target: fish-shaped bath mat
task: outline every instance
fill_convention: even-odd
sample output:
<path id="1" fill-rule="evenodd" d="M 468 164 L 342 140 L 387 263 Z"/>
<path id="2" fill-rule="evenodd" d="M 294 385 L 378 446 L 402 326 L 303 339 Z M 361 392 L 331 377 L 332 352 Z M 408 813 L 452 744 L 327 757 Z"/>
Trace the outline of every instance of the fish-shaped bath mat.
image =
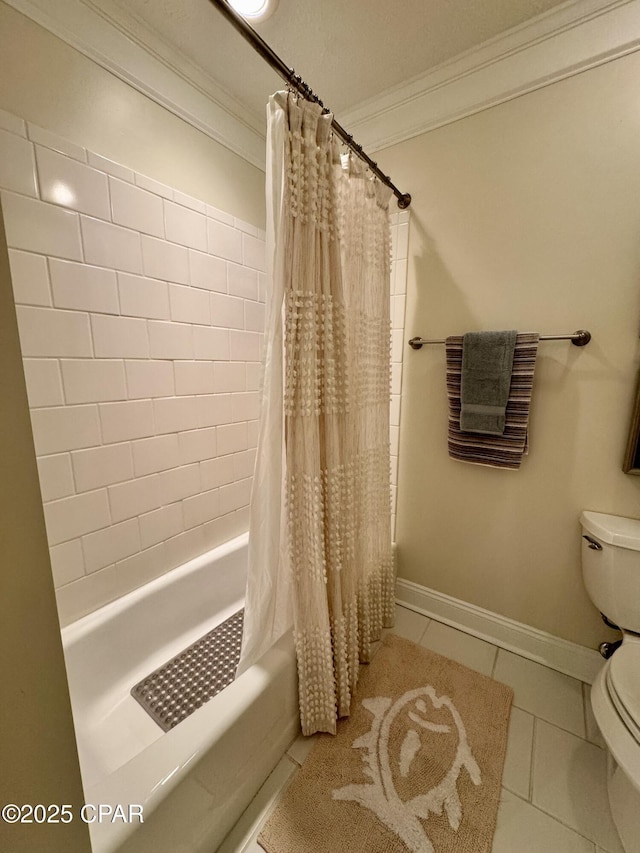
<path id="1" fill-rule="evenodd" d="M 168 731 L 233 682 L 240 655 L 243 627 L 244 610 L 240 610 L 175 657 L 142 680 L 131 689 L 131 694 L 164 731 Z"/>
<path id="2" fill-rule="evenodd" d="M 268 853 L 466 853 L 490 853 L 496 823 L 513 689 L 390 633 L 370 665 L 364 668 L 353 699 L 351 716 L 339 722 L 336 736 L 322 735 L 272 813 L 257 840 Z"/>

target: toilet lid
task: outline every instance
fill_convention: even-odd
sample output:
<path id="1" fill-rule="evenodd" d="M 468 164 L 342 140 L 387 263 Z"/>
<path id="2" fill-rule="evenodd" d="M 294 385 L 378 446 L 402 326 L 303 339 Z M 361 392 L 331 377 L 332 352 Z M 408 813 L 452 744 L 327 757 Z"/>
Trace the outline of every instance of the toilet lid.
<path id="1" fill-rule="evenodd" d="M 632 643 L 627 645 L 623 644 L 614 654 L 610 661 L 607 674 L 607 682 L 611 697 L 622 719 L 633 736 L 640 744 L 640 644 Z"/>

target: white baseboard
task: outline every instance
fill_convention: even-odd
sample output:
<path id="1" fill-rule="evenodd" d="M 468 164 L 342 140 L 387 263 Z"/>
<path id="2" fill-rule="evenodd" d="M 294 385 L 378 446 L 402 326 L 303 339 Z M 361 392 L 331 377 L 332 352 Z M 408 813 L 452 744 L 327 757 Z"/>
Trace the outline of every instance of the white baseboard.
<path id="1" fill-rule="evenodd" d="M 605 662 L 597 651 L 568 641 L 545 632 L 407 580 L 399 578 L 396 583 L 397 602 L 401 605 L 529 659 L 547 666 L 591 685 Z"/>

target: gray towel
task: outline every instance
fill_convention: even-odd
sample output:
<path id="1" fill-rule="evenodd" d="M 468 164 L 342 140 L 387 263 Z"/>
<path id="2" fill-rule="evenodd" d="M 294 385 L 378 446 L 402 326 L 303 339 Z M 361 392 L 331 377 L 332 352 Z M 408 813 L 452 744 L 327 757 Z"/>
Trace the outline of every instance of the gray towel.
<path id="1" fill-rule="evenodd" d="M 492 332 L 471 332 L 464 335 L 462 361 L 460 430 L 468 432 L 474 432 L 493 435 L 503 435 L 505 427 L 505 411 L 509 393 L 517 332 L 513 330 Z"/>

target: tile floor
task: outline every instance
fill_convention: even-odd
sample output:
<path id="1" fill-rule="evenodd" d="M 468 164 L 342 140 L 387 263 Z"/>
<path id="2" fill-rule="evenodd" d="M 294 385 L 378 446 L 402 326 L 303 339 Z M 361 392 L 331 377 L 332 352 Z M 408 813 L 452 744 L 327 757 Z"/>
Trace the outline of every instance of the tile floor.
<path id="1" fill-rule="evenodd" d="M 589 686 L 555 671 L 402 607 L 398 607 L 394 632 L 512 686 L 514 691 L 502 792 L 492 853 L 624 853 L 612 822 L 607 801 L 605 752 L 589 703 Z M 263 853 L 256 839 L 280 792 L 303 762 L 315 741 L 300 736 L 291 746 L 219 849 L 218 853 Z"/>

